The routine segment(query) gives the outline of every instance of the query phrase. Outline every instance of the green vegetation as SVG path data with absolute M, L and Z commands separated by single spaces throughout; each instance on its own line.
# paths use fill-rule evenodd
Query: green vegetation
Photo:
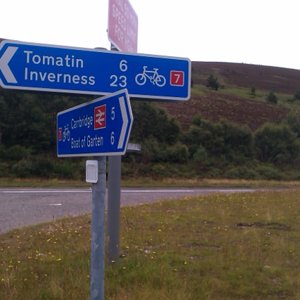
M 142 144 L 142 153 L 127 154 L 123 159 L 122 170 L 124 178 L 150 177 L 160 179 L 165 177 L 202 178 L 226 178 L 295 180 L 300 178 L 300 173 L 297 167 L 300 156 L 300 119 L 296 114 L 289 116 L 287 120 L 279 124 L 266 124 L 254 132 L 245 127 L 224 120 L 217 122 L 212 122 L 195 115 L 193 122 L 187 130 L 182 130 L 179 123 L 156 104 L 142 101 L 132 102 L 135 119 L 130 141 Z M 0 177 L 35 178 L 83 179 L 85 166 L 84 159 L 56 159 L 55 138 L 55 117 L 57 112 L 82 101 L 81 99 L 58 96 L 54 97 L 29 94 L 21 95 L 20 93 L 6 92 L 0 98 L 0 134 L 1 138 L 0 149 Z
M 191 127 L 185 132 L 181 134 L 173 145 L 163 144 L 154 137 L 148 140 L 143 146 L 144 151 L 138 156 L 134 158 L 136 174 L 147 176 L 161 177 L 192 176 L 212 178 L 233 178 L 256 179 L 299 179 L 299 173 L 293 169 L 299 158 L 299 138 L 298 134 L 288 123 L 282 124 L 268 124 L 254 133 L 247 128 L 239 126 L 223 121 L 215 123 L 210 122 L 199 117 L 195 117 Z M 294 128 L 298 128 L 299 124 L 295 118 L 295 124 Z
M 206 94 L 207 87 L 204 86 L 199 84 L 195 84 L 197 85 L 193 85 L 191 90 L 194 97 L 195 96 L 202 96 Z
M 206 86 L 212 89 L 217 91 L 220 87 L 220 84 L 217 77 L 212 75 L 212 74 L 207 78 L 207 82 Z
M 284 124 L 275 125 L 271 124 L 266 124 L 260 129 L 256 132 L 255 139 L 255 146 L 257 150 L 257 154 L 260 161 L 265 162 L 273 163 L 275 165 L 286 165 L 291 161 L 295 161 L 296 158 L 298 158 L 298 154 L 300 150 L 300 142 L 298 139 L 297 135 L 288 125 Z
M 137 178 L 129 177 L 122 180 L 122 186 L 125 187 L 194 187 L 198 188 L 201 187 L 208 188 L 212 187 L 225 188 L 235 188 L 239 187 L 244 188 L 300 188 L 300 181 L 265 180 L 234 179 L 196 178 L 198 177 L 190 178 L 179 178 L 177 177 L 161 178 L 156 179 L 152 177 L 139 177 Z M 6 187 L 33 188 L 40 187 L 44 188 L 59 187 L 89 187 L 91 185 L 82 180 L 66 180 L 54 178 L 53 179 L 35 178 L 8 178 L 2 177 L 0 180 L 0 187 Z
M 300 299 L 300 279 L 298 269 L 300 262 L 300 226 L 299 189 L 226 195 L 218 194 L 204 197 L 188 198 L 177 201 L 166 201 L 151 205 L 122 208 L 121 239 L 122 257 L 118 263 L 107 264 L 105 281 L 106 299 L 134 299 L 138 300 L 175 299 L 182 300 L 217 299 Z M 43 299 L 89 299 L 90 251 L 90 216 L 83 216 L 13 231 L 0 236 L 0 299 L 12 300 Z
M 151 178 L 156 181 L 168 178 L 200 179 L 204 178 L 296 180 L 300 178 L 299 164 L 300 160 L 300 121 L 299 90 L 292 91 L 289 95 L 283 87 L 287 80 L 284 75 L 277 75 L 278 70 L 272 71 L 265 78 L 263 74 L 267 69 L 258 67 L 257 72 L 244 74 L 242 70 L 236 71 L 234 66 L 215 67 L 199 72 L 194 68 L 192 93 L 194 98 L 204 98 L 208 104 L 201 109 L 209 111 L 209 119 L 202 118 L 200 111 L 198 116 L 195 101 L 189 110 L 195 119 L 187 124 L 179 121 L 185 112 L 176 111 L 175 117 L 169 116 L 159 103 L 137 100 L 132 101 L 134 120 L 131 141 L 142 145 L 141 153 L 128 154 L 123 158 L 122 171 L 123 179 Z M 81 181 L 84 177 L 85 159 L 57 159 L 56 154 L 56 116 L 57 112 L 87 101 L 94 97 L 70 96 L 55 94 L 37 94 L 0 90 L 0 178 L 37 178 Z M 245 121 L 253 131 L 243 125 L 243 117 L 247 118 L 247 109 L 242 106 L 243 99 L 248 100 L 244 104 L 252 108 L 252 116 Z M 222 105 L 213 110 L 214 100 Z M 240 108 L 243 107 L 243 116 L 239 117 Z M 281 92 L 276 90 L 276 84 L 281 88 Z M 231 118 L 240 124 L 229 122 Z M 265 105 L 255 106 L 262 101 Z M 293 113 L 287 116 L 288 109 Z M 257 113 L 259 121 L 255 123 Z M 268 123 L 271 119 L 274 123 Z
M 295 92 L 294 97 L 295 100 L 300 100 L 300 90 L 299 90 Z
M 274 92 L 272 90 L 267 96 L 266 98 L 267 102 L 271 103 L 272 104 L 277 104 L 278 100 L 278 98 Z
M 250 99 L 253 101 L 257 101 L 266 102 L 272 104 L 276 104 L 283 105 L 289 108 L 293 105 L 293 110 L 299 103 L 299 101 L 297 102 L 296 94 L 293 96 L 289 94 L 276 92 L 276 93 L 265 90 L 261 90 L 254 87 L 251 88 L 239 86 L 224 86 L 221 92 L 227 95 L 241 97 L 246 99 Z M 193 85 L 195 90 L 200 89 L 197 85 Z M 276 97 L 277 101 L 278 102 L 274 101 L 274 96 Z M 270 96 L 271 100 L 269 98 Z M 274 102 L 271 101 L 273 100 Z
M 0 177 L 19 177 L 23 178 L 30 177 L 37 177 L 48 178 L 52 177 L 63 178 L 80 178 L 83 168 L 81 162 L 77 160 L 67 160 L 65 161 L 56 159 L 56 112 L 63 110 L 87 100 L 82 97 L 72 97 L 55 95 L 39 94 L 30 94 L 18 92 L 6 91 L 1 91 L 0 98 Z
M 254 98 L 256 97 L 256 88 L 254 87 L 252 87 L 250 92 L 250 96 Z

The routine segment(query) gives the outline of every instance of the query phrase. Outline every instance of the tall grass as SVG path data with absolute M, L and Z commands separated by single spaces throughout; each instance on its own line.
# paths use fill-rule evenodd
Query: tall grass
M 126 299 L 154 299 L 185 299 L 300 299 L 300 277 L 299 273 L 300 261 L 300 191 L 296 190 L 223 195 L 219 194 L 204 197 L 186 198 L 179 201 L 165 201 L 157 204 L 123 208 L 121 241 L 122 257 L 118 262 L 106 265 L 105 291 L 107 299 L 121 300 Z M 89 299 L 90 216 L 83 216 L 14 231 L 0 236 L 0 299 Z

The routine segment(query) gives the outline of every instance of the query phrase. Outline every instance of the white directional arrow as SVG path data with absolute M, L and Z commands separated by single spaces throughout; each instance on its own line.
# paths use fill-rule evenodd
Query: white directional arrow
M 0 69 L 3 75 L 8 83 L 17 83 L 17 81 L 11 70 L 9 66 L 9 63 L 12 58 L 18 49 L 18 47 L 14 47 L 10 46 L 11 47 L 8 47 L 0 59 Z
M 123 123 L 121 131 L 118 145 L 118 149 L 122 148 L 123 146 L 126 134 L 126 132 L 128 124 L 128 118 L 125 105 L 125 99 L 122 95 L 122 97 L 119 97 L 119 101 L 120 107 Z

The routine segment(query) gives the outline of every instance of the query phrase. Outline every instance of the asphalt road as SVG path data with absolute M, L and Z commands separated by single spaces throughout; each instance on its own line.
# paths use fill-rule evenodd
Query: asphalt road
M 8 231 L 12 229 L 54 220 L 68 216 L 75 216 L 91 212 L 91 208 L 92 196 L 91 189 L 69 188 L 71 189 L 16 189 L 0 188 L 0 234 Z M 211 193 L 224 193 L 247 192 L 255 191 L 252 189 L 188 189 L 184 188 L 152 189 L 141 188 L 139 189 L 122 189 L 121 194 L 121 205 L 136 205 L 145 203 L 149 203 L 166 199 L 173 199 L 196 195 L 205 195 Z

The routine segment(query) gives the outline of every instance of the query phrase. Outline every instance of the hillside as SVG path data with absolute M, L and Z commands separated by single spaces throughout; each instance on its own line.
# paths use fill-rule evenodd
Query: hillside
M 180 103 L 176 102 L 161 103 L 160 105 L 164 108 L 181 123 L 183 128 L 187 128 L 190 124 L 194 116 L 198 114 L 207 119 L 213 121 L 224 119 L 240 124 L 245 125 L 254 130 L 269 121 L 273 122 L 278 121 L 285 117 L 291 109 L 296 110 L 298 105 L 291 101 L 295 93 L 300 90 L 300 70 L 289 69 L 283 68 L 255 65 L 232 63 L 200 62 L 192 62 L 192 95 L 189 101 Z M 216 76 L 222 86 L 217 92 L 206 87 L 208 75 Z M 272 91 L 275 93 L 279 100 L 277 105 L 266 103 L 265 97 Z M 251 89 L 255 89 L 255 95 L 251 94 Z
M 275 67 L 267 66 L 236 63 L 214 62 L 192 62 L 192 77 L 195 84 L 200 83 L 206 83 L 206 78 L 211 74 L 219 75 L 220 79 L 224 79 L 229 86 L 238 86 L 248 88 L 254 87 L 261 90 L 272 90 L 277 93 L 294 93 L 296 89 L 300 89 L 300 70 Z

